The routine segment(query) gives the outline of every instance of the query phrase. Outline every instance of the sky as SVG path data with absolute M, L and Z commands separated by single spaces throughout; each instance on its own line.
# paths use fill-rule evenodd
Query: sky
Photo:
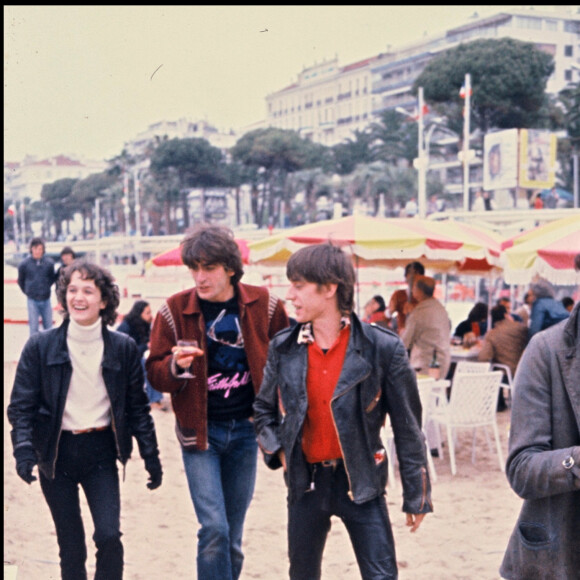
M 482 17 L 498 13 L 504 6 L 378 6 L 374 5 L 318 6 L 281 5 L 275 6 L 4 6 L 4 160 L 21 162 L 27 154 L 43 158 L 62 154 L 101 161 L 122 153 L 124 144 L 153 123 L 187 118 L 193 121 L 203 119 L 222 130 L 238 129 L 265 118 L 265 97 L 296 81 L 299 73 L 305 68 L 337 56 L 340 67 L 423 38 L 467 22 L 475 11 Z

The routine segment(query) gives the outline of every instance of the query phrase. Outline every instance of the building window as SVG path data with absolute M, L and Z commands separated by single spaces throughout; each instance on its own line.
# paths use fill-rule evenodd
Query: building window
M 516 24 L 518 28 L 526 29 L 541 30 L 542 26 L 542 21 L 540 18 L 524 16 L 516 16 Z
M 571 45 L 565 45 L 564 48 L 564 56 L 568 57 L 572 57 L 573 55 L 573 46 Z
M 564 80 L 567 81 L 572 81 L 572 70 L 568 69 L 564 71 Z
M 549 31 L 557 31 L 558 29 L 558 22 L 555 20 L 549 20 L 549 19 L 545 21 L 546 23 L 546 30 Z

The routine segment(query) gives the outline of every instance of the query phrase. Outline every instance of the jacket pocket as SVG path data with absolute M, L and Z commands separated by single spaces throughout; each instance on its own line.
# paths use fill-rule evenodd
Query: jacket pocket
M 40 408 L 37 414 L 32 433 L 32 443 L 42 459 L 46 461 L 48 450 L 50 446 L 53 418 L 51 413 L 48 409 Z
M 551 543 L 548 531 L 545 526 L 536 523 L 528 522 L 521 522 L 518 527 L 518 531 L 522 544 L 529 549 L 542 549 L 548 547 Z

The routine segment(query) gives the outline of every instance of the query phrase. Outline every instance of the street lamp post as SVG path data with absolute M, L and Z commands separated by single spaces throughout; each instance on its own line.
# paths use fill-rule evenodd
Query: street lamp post
M 426 154 L 424 136 L 424 124 L 423 120 L 424 98 L 424 94 L 423 87 L 419 87 L 418 92 L 418 105 L 419 109 L 418 114 L 418 157 L 419 161 L 418 174 L 418 212 L 419 218 L 424 219 L 426 216 L 426 209 L 427 205 L 426 200 L 426 187 L 427 165 L 428 162 Z
M 463 211 L 467 212 L 469 209 L 469 164 L 470 160 L 469 155 L 470 127 L 470 110 L 471 88 L 471 78 L 469 73 L 465 75 L 465 82 L 464 91 L 465 89 L 464 124 L 463 151 Z
M 333 206 L 333 219 L 337 219 L 342 217 L 342 211 L 343 209 L 342 204 L 339 199 L 338 190 L 341 183 L 341 179 L 339 175 L 335 173 L 332 177 L 333 192 L 332 196 Z
M 123 202 L 124 208 L 125 230 L 125 236 L 129 236 L 130 231 L 129 216 L 130 212 L 129 201 L 129 176 L 126 170 L 123 176 Z
M 395 108 L 396 111 L 418 121 L 418 157 L 414 160 L 413 164 L 418 173 L 418 216 L 423 219 L 426 215 L 426 184 L 427 166 L 428 162 L 425 148 L 424 135 L 424 92 L 423 87 L 418 87 L 418 113 L 416 118 L 412 116 L 409 112 L 404 109 L 399 107 Z

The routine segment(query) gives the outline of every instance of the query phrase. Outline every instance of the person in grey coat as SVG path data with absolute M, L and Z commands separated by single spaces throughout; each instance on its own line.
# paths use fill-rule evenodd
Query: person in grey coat
M 533 336 L 521 359 L 515 378 L 508 457 L 506 467 L 506 474 L 512 488 L 524 501 L 519 517 L 508 544 L 500 569 L 501 577 L 510 580 L 520 579 L 571 580 L 580 578 L 580 316 L 578 303 L 569 318 Z

